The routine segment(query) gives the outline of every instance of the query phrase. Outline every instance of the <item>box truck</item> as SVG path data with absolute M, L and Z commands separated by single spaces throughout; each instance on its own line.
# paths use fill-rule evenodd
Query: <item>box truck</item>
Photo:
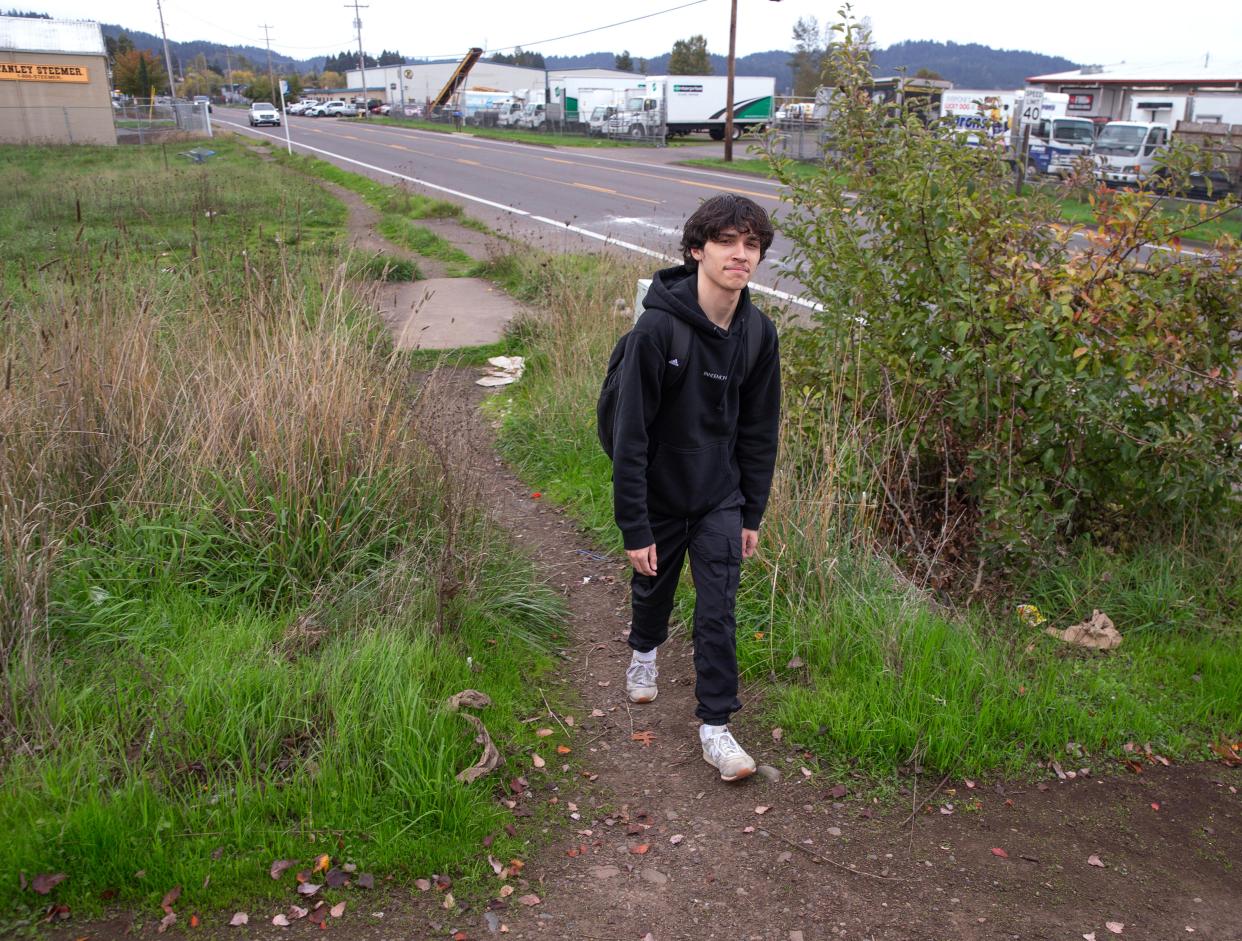
M 609 123 L 609 133 L 641 137 L 656 135 L 664 125 L 671 136 L 706 130 L 714 140 L 724 140 L 727 105 L 727 77 L 678 75 L 651 77 L 626 89 L 622 104 Z M 765 128 L 774 119 L 775 79 L 771 77 L 736 76 L 734 88 L 733 123 L 735 138 L 748 130 Z
M 1040 119 L 1031 125 L 1027 158 L 1029 165 L 1040 172 L 1064 176 L 1070 172 L 1075 160 L 1090 154 L 1096 128 L 1090 119 L 1066 115 L 1069 96 L 1064 93 L 1044 93 Z M 999 142 L 1008 148 L 1015 116 L 1020 114 L 1025 95 L 1024 90 L 973 90 L 955 89 L 944 93 L 941 102 L 941 117 L 952 120 L 954 130 L 964 134 L 966 143 L 977 146 L 985 140 Z

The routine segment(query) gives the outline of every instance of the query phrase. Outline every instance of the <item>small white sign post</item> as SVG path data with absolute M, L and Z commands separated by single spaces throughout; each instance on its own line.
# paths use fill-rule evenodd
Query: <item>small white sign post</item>
M 287 147 L 287 151 L 291 156 L 292 152 L 288 118 L 285 102 L 285 96 L 288 89 L 288 82 L 282 78 L 279 82 L 279 87 L 281 106 L 281 123 L 284 129 Z
M 1013 149 L 1017 171 L 1015 192 L 1020 195 L 1022 190 L 1028 156 L 1029 139 L 1032 127 L 1042 119 L 1044 93 L 1042 89 L 1027 89 L 1024 92 L 1019 111 L 1012 121 Z

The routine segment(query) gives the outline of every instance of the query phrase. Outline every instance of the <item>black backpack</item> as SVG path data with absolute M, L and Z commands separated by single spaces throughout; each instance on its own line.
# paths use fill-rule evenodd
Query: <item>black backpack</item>
M 620 378 L 625 349 L 630 333 L 626 332 L 618 341 L 611 354 L 597 403 L 597 431 L 601 446 L 609 458 L 613 458 L 615 418 L 620 396 Z M 669 379 L 667 369 L 665 384 L 662 390 L 664 398 L 679 387 L 688 371 L 688 362 L 693 338 L 692 327 L 678 317 L 656 308 L 649 308 L 642 316 L 656 312 L 670 319 L 672 330 L 671 350 L 665 351 L 665 358 L 687 365 L 674 374 L 675 382 Z M 742 381 L 748 378 L 759 357 L 763 333 L 762 322 L 756 313 L 753 323 L 747 324 L 746 351 L 746 370 Z

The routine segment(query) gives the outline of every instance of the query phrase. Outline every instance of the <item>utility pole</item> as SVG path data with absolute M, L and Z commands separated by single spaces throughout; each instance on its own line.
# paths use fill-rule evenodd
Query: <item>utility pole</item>
M 170 96 L 175 105 L 176 97 L 176 93 L 175 78 L 172 65 L 172 59 L 170 54 L 160 0 L 156 0 L 157 6 L 157 10 L 159 15 L 165 60 L 170 86 Z
M 273 99 L 278 91 L 274 77 L 271 53 L 269 29 L 274 27 L 262 23 L 260 27 L 264 29 L 267 52 L 267 60 L 269 76 L 269 86 L 271 93 Z
M 345 4 L 346 8 L 352 6 L 355 12 L 354 25 L 357 32 L 359 55 L 359 66 L 361 74 L 364 114 L 369 111 L 368 104 L 367 85 L 365 61 L 365 55 L 363 49 L 361 30 L 362 23 L 360 17 L 360 9 L 369 8 L 368 5 L 361 5 L 356 0 L 352 3 Z
M 733 160 L 734 111 L 735 58 L 736 53 L 737 0 L 731 0 L 731 13 L 727 67 L 726 117 L 724 159 L 727 163 Z
M 225 100 L 232 101 L 235 94 L 235 90 L 232 75 L 230 50 L 226 48 L 225 52 L 226 58 L 226 70 L 227 80 L 229 87 L 229 97 Z

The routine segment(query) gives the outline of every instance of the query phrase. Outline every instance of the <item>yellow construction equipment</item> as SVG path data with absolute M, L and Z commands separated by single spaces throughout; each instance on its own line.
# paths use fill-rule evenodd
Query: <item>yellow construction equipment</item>
M 472 68 L 481 57 L 483 53 L 483 49 L 473 46 L 458 65 L 450 78 L 433 99 L 430 106 L 433 112 L 443 107 L 464 85 Z

